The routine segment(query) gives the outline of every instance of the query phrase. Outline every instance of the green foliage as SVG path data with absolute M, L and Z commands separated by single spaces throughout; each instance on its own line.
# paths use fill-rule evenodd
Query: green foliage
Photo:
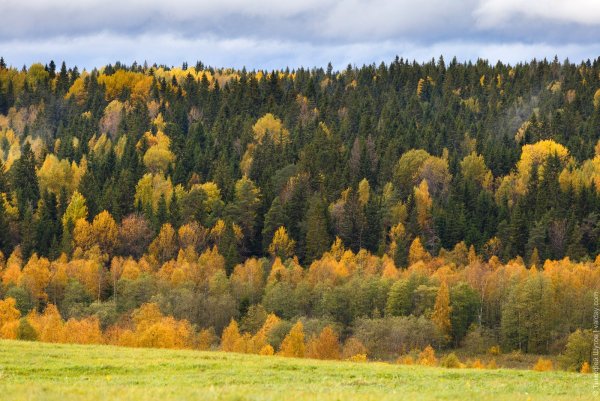
M 33 326 L 29 322 L 26 318 L 21 318 L 17 330 L 17 339 L 28 341 L 36 341 L 38 338 L 38 334 Z
M 569 336 L 567 342 L 564 352 L 560 355 L 559 362 L 564 369 L 580 372 L 582 365 L 587 362 L 591 366 L 594 340 L 592 330 L 580 330 L 578 329 Z

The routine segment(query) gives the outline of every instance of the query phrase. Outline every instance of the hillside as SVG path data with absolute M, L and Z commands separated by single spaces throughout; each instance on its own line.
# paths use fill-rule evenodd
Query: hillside
M 462 400 L 466 399 L 487 400 L 591 400 L 591 377 L 563 372 L 540 372 L 508 370 L 462 370 L 406 366 L 378 363 L 332 362 L 209 352 L 119 348 L 108 346 L 61 345 L 10 341 L 0 341 L 0 398 L 16 401 L 35 399 L 70 401 L 82 400 L 91 401 L 108 399 L 121 401 L 202 399 L 213 400 L 396 400 L 401 398 L 415 400 Z

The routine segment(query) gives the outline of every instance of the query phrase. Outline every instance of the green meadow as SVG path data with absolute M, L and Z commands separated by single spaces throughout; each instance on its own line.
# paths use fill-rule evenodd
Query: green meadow
M 225 353 L 178 350 L 138 349 L 108 346 L 89 346 L 1 340 L 0 345 L 0 400 L 34 400 L 60 401 L 83 400 L 89 401 L 102 400 L 315 400 L 497 400 L 592 400 L 592 376 L 559 371 L 545 372 L 500 369 L 495 370 L 451 369 L 409 366 L 370 362 L 364 363 L 294 359 Z

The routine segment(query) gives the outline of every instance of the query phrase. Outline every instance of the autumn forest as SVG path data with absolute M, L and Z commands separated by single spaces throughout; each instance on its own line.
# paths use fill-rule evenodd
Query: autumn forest
M 271 71 L 220 69 L 198 63 L 178 67 L 118 63 L 87 71 L 55 61 L 16 68 L 0 58 L 0 338 L 142 347 L 216 349 L 235 352 L 329 359 L 378 360 L 437 365 L 436 353 L 460 352 L 474 357 L 514 352 L 552 356 L 563 370 L 590 371 L 594 296 L 600 288 L 600 59 L 574 64 L 567 60 L 535 60 L 517 65 L 462 62 L 440 58 L 423 64 L 397 58 L 389 64 Z M 444 363 L 461 364 L 453 353 Z

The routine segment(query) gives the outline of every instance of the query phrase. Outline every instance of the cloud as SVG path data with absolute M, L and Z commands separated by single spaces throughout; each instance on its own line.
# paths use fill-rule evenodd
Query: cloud
M 532 0 L 525 2 L 518 0 L 307 0 L 292 2 L 277 0 L 223 0 L 217 1 L 173 0 L 81 0 L 77 1 L 3 0 L 0 30 L 0 52 L 11 64 L 20 65 L 35 61 L 62 60 L 88 68 L 116 61 L 131 62 L 135 60 L 178 65 L 184 61 L 193 62 L 199 59 L 214 66 L 267 68 L 324 66 L 329 61 L 342 68 L 348 63 L 355 64 L 389 62 L 396 55 L 421 62 L 441 55 L 467 60 L 482 58 L 515 62 L 556 55 L 576 61 L 600 56 L 600 3 L 594 0 Z
M 600 25 L 600 2 L 587 0 L 531 0 L 527 1 L 517 0 L 483 0 L 474 13 L 479 26 L 483 28 L 490 28 L 504 25 L 514 18 L 524 18 L 530 20 L 543 19 L 547 22 L 553 21 L 565 23 L 578 24 L 589 26 L 596 26 Z

